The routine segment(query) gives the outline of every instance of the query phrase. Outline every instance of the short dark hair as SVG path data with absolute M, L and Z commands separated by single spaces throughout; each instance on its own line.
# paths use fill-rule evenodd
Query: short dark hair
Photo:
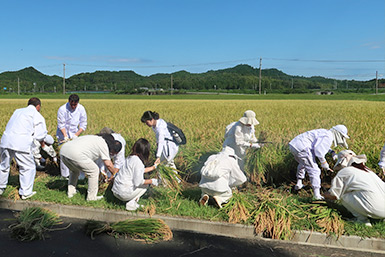
M 148 111 L 144 112 L 144 113 L 141 118 L 141 122 L 144 123 L 148 120 L 152 120 L 153 119 L 158 120 L 159 118 L 159 114 L 157 112 Z
M 69 102 L 74 102 L 78 103 L 79 101 L 79 96 L 76 94 L 71 94 L 68 99 Z
M 100 133 L 102 134 L 97 134 L 97 135 L 102 137 L 106 142 L 110 153 L 118 153 L 122 149 L 122 145 L 119 141 L 114 139 L 114 137 L 110 134 L 104 133 Z
M 134 144 L 132 148 L 132 151 L 130 155 L 135 155 L 139 157 L 144 164 L 146 164 L 147 163 L 149 158 L 151 145 L 150 144 L 147 139 L 141 138 L 134 143 Z
M 41 105 L 41 103 L 40 99 L 36 97 L 33 97 L 29 99 L 27 106 L 30 105 L 32 105 L 36 107 L 36 106 Z

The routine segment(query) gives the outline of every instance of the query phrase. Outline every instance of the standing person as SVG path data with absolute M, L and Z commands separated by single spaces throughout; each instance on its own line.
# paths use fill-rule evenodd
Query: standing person
M 385 183 L 373 172 L 365 165 L 367 160 L 366 155 L 356 155 L 353 151 L 345 150 L 338 153 L 338 161 L 334 167 L 334 171 L 338 171 L 337 175 L 333 178 L 329 191 L 324 194 L 325 199 L 330 200 L 340 200 L 342 205 L 353 214 L 357 222 L 365 224 L 367 226 L 372 226 L 368 218 L 379 219 L 385 219 Z
M 115 155 L 111 156 L 111 159 L 113 159 L 114 166 L 117 170 L 117 172 L 123 167 L 125 160 L 125 150 L 126 142 L 122 135 L 113 131 L 111 128 L 105 127 L 98 133 L 103 134 L 110 134 L 113 136 L 115 140 L 119 141 L 122 145 L 122 147 L 120 151 Z M 112 175 L 105 166 L 102 160 L 100 158 L 97 162 L 97 163 L 100 169 L 101 174 L 102 173 L 106 180 L 111 177 L 112 177 Z
M 257 138 L 255 136 L 255 130 L 254 126 L 260 124 L 256 118 L 255 112 L 251 110 L 246 110 L 243 115 L 237 122 L 233 122 L 226 127 L 225 139 L 223 144 L 223 148 L 224 147 L 228 146 L 235 150 L 235 154 L 238 158 L 238 162 L 241 170 L 244 171 L 244 166 L 246 154 L 246 150 L 251 147 L 252 148 L 260 148 L 261 146 L 258 142 Z
M 144 173 L 150 172 L 155 170 L 157 165 L 159 164 L 159 160 L 155 161 L 154 165 L 150 167 L 145 168 L 145 164 L 148 162 L 150 151 L 150 144 L 145 138 L 141 138 L 136 141 L 132 148 L 132 152 L 126 159 L 124 165 L 118 174 L 115 176 L 113 184 L 112 191 L 115 197 L 121 200 L 126 202 L 126 210 L 132 211 L 137 209 L 141 206 L 138 203 L 140 197 L 146 192 L 148 185 L 158 186 L 158 179 L 144 179 Z
M 42 150 L 49 156 L 50 156 L 55 163 L 57 162 L 57 155 L 55 150 L 53 147 L 54 140 L 52 136 L 51 135 L 47 135 L 44 139 L 44 144 L 46 145 L 42 146 L 41 144 L 38 140 L 34 139 L 33 142 L 33 154 L 37 170 L 44 170 L 45 168 L 45 160 L 42 156 L 40 152 Z
M 165 162 L 167 166 L 177 169 L 174 162 L 174 159 L 179 150 L 179 146 L 173 141 L 173 138 L 168 129 L 166 121 L 160 118 L 158 113 L 150 111 L 145 111 L 141 118 L 141 122 L 146 124 L 147 126 L 152 128 L 155 133 L 157 142 L 156 161 L 159 162 Z
M 330 169 L 325 157 L 328 152 L 332 153 L 334 159 L 336 159 L 336 155 L 331 148 L 333 144 L 335 147 L 340 146 L 348 148 L 346 139 L 349 139 L 347 127 L 343 125 L 337 125 L 329 129 L 317 129 L 305 132 L 297 136 L 289 142 L 289 147 L 291 152 L 298 163 L 297 172 L 296 174 L 297 182 L 295 186 L 295 190 L 300 190 L 303 186 L 302 182 L 305 177 L 305 173 L 307 173 L 310 179 L 315 199 L 319 200 L 323 199 L 320 193 L 321 183 L 320 174 L 321 176 L 321 171 L 316 161 L 316 156 L 320 162 L 323 169 L 328 170 Z
M 71 94 L 69 97 L 68 102 L 60 107 L 57 114 L 57 129 L 56 136 L 59 143 L 68 141 L 68 140 L 77 138 L 82 132 L 86 130 L 87 124 L 87 115 L 85 109 L 83 105 L 79 104 L 79 96 L 75 94 Z M 61 176 L 65 178 L 69 178 L 69 170 L 62 161 L 60 163 Z
M 222 208 L 222 204 L 227 202 L 232 196 L 232 188 L 240 185 L 246 182 L 247 178 L 241 170 L 238 164 L 238 158 L 231 147 L 226 146 L 217 154 L 211 155 L 207 160 L 201 170 L 201 179 L 198 186 L 201 188 L 202 194 L 199 204 L 203 206 L 207 204 L 210 196 L 215 200 L 217 207 Z
M 34 180 L 36 173 L 36 168 L 33 155 L 32 153 L 33 141 L 35 139 L 40 142 L 42 147 L 45 145 L 43 141 L 47 134 L 45 119 L 40 113 L 41 106 L 41 102 L 39 98 L 33 97 L 28 100 L 27 107 L 15 110 L 6 126 L 6 128 L 1 138 L 0 149 L 1 160 L 0 169 L 0 195 L 3 193 L 8 183 L 8 179 L 10 170 L 10 161 L 14 158 L 19 168 L 19 179 L 20 183 L 19 194 L 23 200 L 27 199 L 37 193 L 33 189 Z
M 378 164 L 382 171 L 384 176 L 385 176 L 385 145 L 384 145 L 380 153 L 380 162 Z
M 70 171 L 67 196 L 71 199 L 76 193 L 76 187 L 78 180 L 79 172 L 83 171 L 88 178 L 87 201 L 101 200 L 104 196 L 97 196 L 99 175 L 99 166 L 95 163 L 100 157 L 107 168 L 114 176 L 117 171 L 110 159 L 110 155 L 114 155 L 120 151 L 122 146 L 120 142 L 115 140 L 110 134 L 99 134 L 97 135 L 88 135 L 80 137 L 76 140 L 72 140 L 63 144 L 60 151 L 60 159 L 69 167 Z

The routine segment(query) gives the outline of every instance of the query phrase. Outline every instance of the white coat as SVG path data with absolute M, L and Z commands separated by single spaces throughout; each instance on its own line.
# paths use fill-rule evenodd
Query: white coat
M 19 177 L 20 185 L 19 194 L 26 196 L 31 194 L 33 190 L 33 185 L 36 172 L 35 164 L 32 153 L 33 138 L 39 141 L 43 141 L 47 134 L 46 124 L 43 116 L 37 111 L 35 106 L 29 105 L 28 107 L 19 109 L 16 110 L 11 117 L 2 136 L 0 146 L 0 157 L 1 161 L 0 168 L 0 188 L 3 189 L 7 186 L 10 169 L 10 161 L 14 158 L 19 168 Z
M 238 165 L 237 156 L 235 156 L 233 149 L 226 147 L 221 151 L 217 154 L 211 155 L 207 160 L 201 170 L 201 179 L 198 186 L 202 189 L 202 192 L 212 196 L 217 196 L 225 198 L 221 201 L 224 202 L 232 196 L 232 192 L 231 188 L 238 186 L 244 183 L 247 179 L 246 177 Z
M 53 158 L 57 155 L 55 150 L 53 147 L 53 145 L 45 145 L 44 149 L 43 147 L 42 149 L 40 142 L 35 139 L 33 141 L 33 146 L 32 150 L 35 161 L 36 164 L 39 165 L 40 158 L 42 158 L 40 151 L 41 149 L 46 152 L 49 156 Z
M 85 131 L 87 127 L 87 115 L 84 107 L 79 103 L 74 111 L 72 110 L 68 102 L 63 105 L 58 109 L 57 118 L 57 130 L 56 135 L 59 143 L 61 141 L 65 138 L 64 137 L 61 131 L 64 127 L 66 131 L 69 138 L 72 138 L 75 133 L 81 128 Z
M 156 123 L 156 126 L 152 128 L 155 133 L 157 142 L 157 149 L 156 156 L 157 158 L 161 158 L 161 162 L 163 158 L 165 160 L 168 162 L 172 162 L 178 152 L 179 148 L 179 146 L 175 144 L 172 140 L 172 136 L 167 128 L 167 123 L 162 119 L 158 119 Z
M 119 170 L 124 166 L 125 160 L 125 150 L 126 142 L 124 138 L 118 133 L 112 133 L 111 135 L 113 136 L 115 140 L 119 141 L 122 145 L 122 149 L 115 155 L 110 157 L 113 159 L 114 167 L 119 169 Z M 99 167 L 101 172 L 109 177 L 111 176 L 110 172 L 107 170 L 102 160 L 100 159 L 95 163 L 97 163 Z
M 376 174 L 371 171 L 367 172 L 357 168 L 350 166 L 341 169 L 333 179 L 329 193 L 336 197 L 356 218 L 368 217 L 376 219 L 385 219 L 385 183 Z

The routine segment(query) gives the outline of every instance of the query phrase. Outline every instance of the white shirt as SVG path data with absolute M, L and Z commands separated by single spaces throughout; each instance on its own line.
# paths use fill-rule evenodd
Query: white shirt
M 223 144 L 223 147 L 228 146 L 234 149 L 238 157 L 243 158 L 246 153 L 247 148 L 249 148 L 251 143 L 256 143 L 257 141 L 256 137 L 255 136 L 255 131 L 254 126 L 246 126 L 241 123 L 242 122 L 237 121 L 230 124 L 226 127 L 225 140 Z
M 292 140 L 288 143 L 299 152 L 300 152 L 306 149 L 310 149 L 314 152 L 315 156 L 319 158 L 323 158 L 327 153 L 332 145 L 333 141 L 333 134 L 330 130 L 322 129 L 316 129 L 309 131 L 305 132 L 297 136 Z
M 114 156 L 113 155 L 114 161 L 114 167 L 120 169 L 123 167 L 125 160 L 125 149 L 126 143 L 125 139 L 120 135 L 122 134 L 115 133 L 110 134 L 113 136 L 115 140 L 119 141 L 122 145 L 122 149 Z
M 144 184 L 144 171 L 145 167 L 143 163 L 137 155 L 131 155 L 126 158 L 124 165 L 120 171 L 116 175 L 113 183 L 112 192 L 121 195 L 127 194 L 131 194 L 134 190 Z
M 157 149 L 156 156 L 157 158 L 161 157 L 162 153 L 166 148 L 167 150 L 167 144 L 173 144 L 172 148 L 177 150 L 178 148 L 176 144 L 172 141 L 172 137 L 167 127 L 167 123 L 162 119 L 158 119 L 156 123 L 156 126 L 152 128 L 156 135 L 157 144 Z M 170 154 L 165 154 L 166 157 Z
M 28 153 L 32 151 L 33 139 L 35 139 L 39 141 L 43 141 L 47 133 L 46 125 L 44 117 L 37 111 L 35 106 L 29 105 L 28 107 L 22 108 L 15 110 L 9 121 L 3 134 L 1 139 L 0 148 L 6 148 L 11 149 L 17 151 Z
M 79 103 L 75 109 L 76 110 L 72 110 L 68 102 L 63 105 L 58 109 L 57 118 L 57 130 L 56 134 L 60 142 L 64 139 L 61 129 L 65 128 L 68 136 L 70 139 L 80 128 L 86 131 L 87 125 L 87 115 L 84 107 Z
M 60 151 L 60 155 L 72 160 L 79 162 L 93 160 L 91 161 L 95 161 L 99 159 L 106 160 L 110 160 L 109 150 L 106 141 L 102 137 L 94 135 L 86 135 L 77 138 L 68 142 L 63 144 Z
M 40 142 L 35 139 L 33 140 L 33 144 L 32 151 L 35 159 L 39 159 L 41 158 L 40 149 L 41 149 L 46 152 L 49 156 L 54 157 L 56 157 L 56 152 L 54 148 L 53 149 L 53 145 L 49 145 L 48 147 L 47 143 L 44 148 L 42 148 Z
M 247 179 L 246 177 L 239 167 L 237 159 L 223 151 L 221 152 L 210 156 L 206 162 L 201 170 L 201 179 L 199 185 L 200 188 L 204 188 L 218 192 L 225 192 L 229 191 L 233 187 L 238 186 L 244 183 Z

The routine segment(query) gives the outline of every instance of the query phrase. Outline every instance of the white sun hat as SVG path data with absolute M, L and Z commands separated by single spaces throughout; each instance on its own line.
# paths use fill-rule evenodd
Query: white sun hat
M 348 131 L 346 126 L 344 125 L 337 125 L 331 128 L 339 132 L 339 134 L 340 132 L 342 136 L 348 139 L 350 139 L 350 137 L 348 135 Z
M 49 145 L 52 145 L 54 142 L 54 140 L 52 136 L 51 135 L 47 135 L 44 139 L 44 142 Z
M 353 151 L 349 150 L 344 150 L 338 153 L 338 158 L 337 162 L 334 167 L 334 170 L 337 171 L 342 169 L 343 168 L 350 166 L 354 163 L 360 164 L 361 163 L 365 163 L 367 162 L 367 158 L 365 154 L 360 155 L 356 155 Z
M 243 117 L 242 116 L 239 120 L 242 124 L 247 125 L 258 125 L 259 123 L 257 119 L 254 117 L 256 116 L 255 112 L 251 110 L 248 110 L 244 112 Z

